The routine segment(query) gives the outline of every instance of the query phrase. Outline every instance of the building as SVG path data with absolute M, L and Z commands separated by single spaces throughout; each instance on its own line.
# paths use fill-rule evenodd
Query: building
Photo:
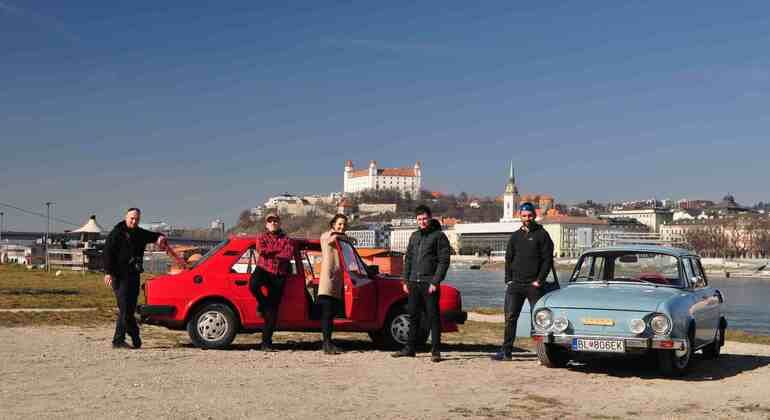
M 490 249 L 493 255 L 504 255 L 510 234 L 521 227 L 521 223 L 517 218 L 515 221 L 509 222 L 485 223 L 462 223 L 454 225 L 454 235 L 456 235 L 456 250 L 458 254 L 464 255 L 480 253 Z
M 603 219 L 616 218 L 629 218 L 638 220 L 641 223 L 649 227 L 651 231 L 655 233 L 659 232 L 660 226 L 666 223 L 671 223 L 673 220 L 673 213 L 670 209 L 656 208 L 649 208 L 645 209 L 635 209 L 613 210 L 609 213 L 602 214 L 598 217 Z
M 351 160 L 347 160 L 345 164 L 343 177 L 344 181 L 344 193 L 354 193 L 369 190 L 396 190 L 401 192 L 405 196 L 418 197 L 421 187 L 421 165 L 418 160 L 412 168 L 377 168 L 377 161 L 371 160 L 367 169 L 355 169 Z
M 551 238 L 554 244 L 554 257 L 577 257 L 584 251 L 589 248 L 596 246 L 595 243 L 602 233 L 609 230 L 609 221 L 591 217 L 570 216 L 560 215 L 562 216 L 547 217 L 541 220 L 540 222 Z
M 417 224 L 411 225 L 392 226 L 390 231 L 389 242 L 389 248 L 393 251 L 406 252 L 408 244 L 409 239 L 412 233 L 418 229 Z
M 358 209 L 359 213 L 371 215 L 376 215 L 390 213 L 396 213 L 397 209 L 397 204 L 394 203 L 390 204 L 374 204 L 362 203 L 358 205 Z
M 396 276 L 400 276 L 403 271 L 404 257 L 403 253 L 381 248 L 365 248 L 357 247 L 358 254 L 367 265 L 374 265 L 378 266 L 379 272 L 385 274 Z
M 516 184 L 513 165 L 511 161 L 510 167 L 509 178 L 505 186 L 505 191 L 503 197 L 503 214 L 500 223 L 510 223 L 518 221 L 518 209 L 520 202 L 520 198 L 518 188 Z
M 357 242 L 355 247 L 374 248 L 388 248 L 390 245 L 390 240 L 391 230 L 386 226 L 384 227 L 379 227 L 367 229 L 355 230 L 350 230 L 346 231 L 346 235 L 352 238 L 355 238 Z
M 542 214 L 546 214 L 550 210 L 555 208 L 555 205 L 553 196 L 546 194 L 526 194 L 521 196 L 521 202 L 529 202 L 533 204 Z

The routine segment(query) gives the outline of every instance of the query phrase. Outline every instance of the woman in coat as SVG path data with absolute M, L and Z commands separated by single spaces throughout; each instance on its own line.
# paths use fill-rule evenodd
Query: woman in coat
M 318 301 L 321 307 L 321 323 L 323 335 L 323 353 L 328 354 L 341 354 L 341 349 L 334 345 L 331 339 L 333 328 L 333 320 L 338 308 L 343 304 L 343 273 L 339 257 L 337 245 L 337 239 L 351 240 L 344 233 L 347 227 L 348 218 L 342 214 L 336 214 L 329 223 L 330 230 L 322 234 L 320 240 L 322 255 L 321 268 L 318 292 Z

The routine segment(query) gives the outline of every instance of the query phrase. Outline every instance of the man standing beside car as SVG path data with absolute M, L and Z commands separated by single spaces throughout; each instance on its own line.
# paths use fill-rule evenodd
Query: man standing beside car
M 421 205 L 415 209 L 417 223 L 419 228 L 410 236 L 405 257 L 404 271 L 405 279 L 403 287 L 408 296 L 408 310 L 410 318 L 408 340 L 404 348 L 392 355 L 394 357 L 414 357 L 416 349 L 416 338 L 423 310 L 427 313 L 428 320 L 431 330 L 432 353 L 431 360 L 438 363 L 441 359 L 440 348 L 441 324 L 439 303 L 440 295 L 440 284 L 444 279 L 450 263 L 450 247 L 449 242 L 438 221 L 432 218 L 431 210 L 427 206 Z
M 513 344 L 516 337 L 517 322 L 525 300 L 529 302 L 530 310 L 544 294 L 544 288 L 546 279 L 553 267 L 553 255 L 554 245 L 547 231 L 535 221 L 536 212 L 533 204 L 526 202 L 519 207 L 519 213 L 522 224 L 521 228 L 511 234 L 506 250 L 505 263 L 505 277 L 506 291 L 504 307 L 505 319 L 504 339 L 501 351 L 491 356 L 494 361 L 512 361 Z
M 250 289 L 258 302 L 258 310 L 264 320 L 261 349 L 268 352 L 275 351 L 273 347 L 272 338 L 277 322 L 279 313 L 279 306 L 281 302 L 284 290 L 286 276 L 290 273 L 290 262 L 294 255 L 294 245 L 290 238 L 280 228 L 281 219 L 276 213 L 270 213 L 265 219 L 265 231 L 259 234 L 256 239 L 256 250 L 259 255 L 256 267 L 250 278 Z M 262 286 L 267 289 L 267 297 L 262 293 Z
M 119 311 L 112 343 L 113 348 L 124 348 L 128 347 L 125 341 L 126 332 L 131 337 L 134 348 L 139 349 L 142 344 L 134 312 L 136 308 L 140 285 L 140 275 L 143 271 L 143 259 L 146 245 L 154 242 L 161 248 L 167 247 L 166 237 L 159 233 L 149 231 L 139 227 L 141 212 L 138 208 L 129 208 L 126 213 L 124 220 L 116 225 L 107 237 L 104 252 L 104 283 L 114 291 Z

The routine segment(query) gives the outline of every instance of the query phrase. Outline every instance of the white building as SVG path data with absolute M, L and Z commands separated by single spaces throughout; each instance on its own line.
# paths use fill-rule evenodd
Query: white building
M 356 170 L 353 165 L 352 161 L 348 160 L 345 165 L 344 172 L 344 193 L 354 193 L 369 190 L 395 190 L 399 191 L 404 195 L 410 195 L 413 197 L 417 197 L 421 188 L 421 166 L 419 161 L 415 164 L 413 168 L 382 168 L 378 169 L 376 161 L 371 160 L 367 169 Z
M 519 220 L 517 215 L 520 198 L 518 189 L 515 180 L 513 165 L 511 161 L 509 179 L 505 188 L 504 199 L 503 216 L 500 220 L 501 223 L 511 223 Z
M 409 239 L 412 233 L 419 228 L 415 225 L 404 225 L 406 226 L 393 227 L 390 232 L 389 242 L 390 244 L 389 248 L 393 251 L 406 252 L 408 244 Z
M 373 248 L 388 248 L 390 245 L 390 239 L 391 231 L 387 229 L 378 228 L 380 229 L 352 230 L 346 231 L 346 235 L 356 239 L 357 243 L 356 244 L 357 247 Z
M 652 232 L 656 233 L 660 231 L 660 226 L 666 223 L 671 223 L 673 220 L 673 213 L 670 209 L 656 208 L 652 208 L 650 209 L 614 210 L 607 214 L 600 215 L 599 218 L 605 219 L 610 218 L 629 218 L 638 220 L 641 223 L 648 226 Z

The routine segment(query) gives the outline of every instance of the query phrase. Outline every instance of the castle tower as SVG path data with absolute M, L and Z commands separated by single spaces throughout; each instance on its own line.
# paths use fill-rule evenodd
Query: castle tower
M 371 160 L 369 165 L 368 174 L 368 188 L 371 189 L 377 189 L 376 185 L 377 169 L 377 163 L 375 160 Z
M 348 192 L 352 191 L 351 182 L 351 177 L 353 170 L 353 165 L 352 160 L 347 160 L 345 163 L 343 179 L 344 179 L 343 186 L 343 192 Z
M 519 220 L 514 216 L 516 216 L 520 202 L 519 192 L 516 184 L 513 165 L 511 160 L 510 167 L 509 178 L 505 188 L 504 199 L 503 216 L 500 220 L 500 222 L 513 222 Z
M 418 159 L 415 164 L 414 169 L 414 176 L 415 174 L 414 185 L 412 191 L 412 198 L 418 199 L 421 186 L 421 163 Z

